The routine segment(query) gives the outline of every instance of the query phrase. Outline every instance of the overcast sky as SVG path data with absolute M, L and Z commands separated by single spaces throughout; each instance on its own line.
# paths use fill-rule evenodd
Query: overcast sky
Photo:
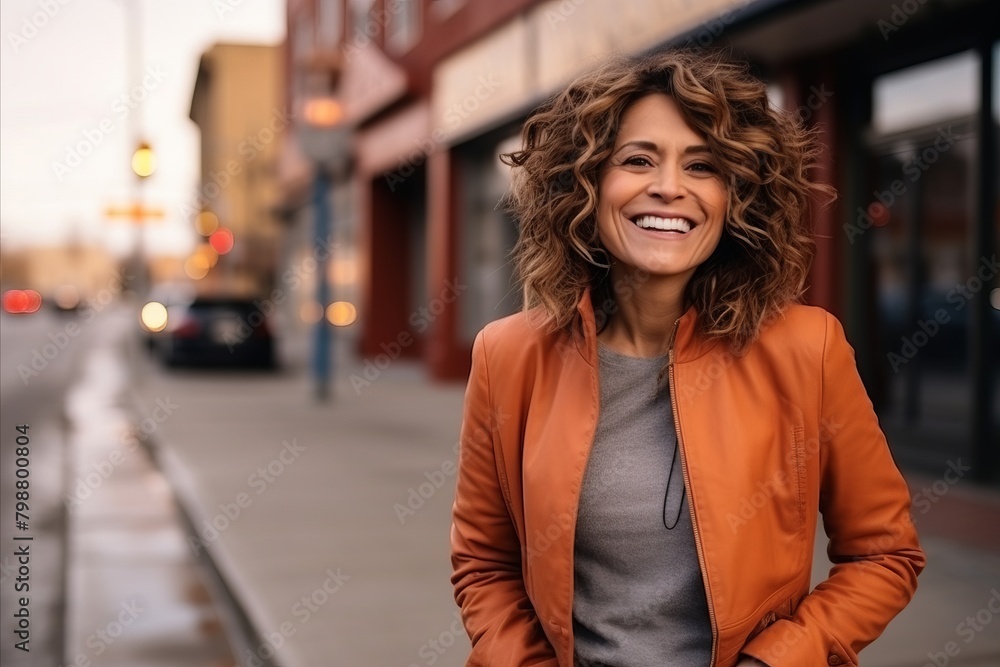
M 133 122 L 140 117 L 143 133 L 155 147 L 159 160 L 157 172 L 146 182 L 147 203 L 165 209 L 167 220 L 149 226 L 146 245 L 181 255 L 194 243 L 189 221 L 180 214 L 183 202 L 192 200 L 198 177 L 198 128 L 187 118 L 200 53 L 216 42 L 275 44 L 284 40 L 284 0 L 4 0 L 0 5 L 0 182 L 0 240 L 6 248 L 62 242 L 73 236 L 83 241 L 106 245 L 119 255 L 128 251 L 131 231 L 125 222 L 109 222 L 103 215 L 107 206 L 128 204 L 135 185 L 129 162 L 134 140 Z M 131 89 L 126 66 L 126 3 L 140 3 L 142 17 L 141 48 L 145 67 L 138 90 Z M 78 149 L 89 154 L 78 158 L 71 154 Z

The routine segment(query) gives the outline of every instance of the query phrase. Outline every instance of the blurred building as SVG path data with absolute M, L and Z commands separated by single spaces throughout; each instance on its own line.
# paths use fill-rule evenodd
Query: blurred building
M 259 296 L 268 293 L 275 284 L 281 228 L 273 212 L 279 193 L 277 164 L 281 137 L 291 123 L 290 113 L 284 102 L 282 47 L 238 44 L 216 44 L 202 55 L 191 100 L 190 117 L 201 129 L 201 177 L 195 201 L 187 212 L 194 227 L 207 233 L 217 226 L 232 231 L 232 249 L 221 257 L 202 280 L 202 289 Z M 197 217 L 204 213 L 201 223 Z
M 808 298 L 845 321 L 862 373 L 899 458 L 939 471 L 950 460 L 974 463 L 974 477 L 996 477 L 1000 468 L 1000 398 L 997 343 L 1000 338 L 1000 295 L 996 264 L 998 229 L 998 9 L 990 0 L 545 0 L 289 0 L 286 54 L 289 105 L 300 103 L 316 70 L 342 52 L 345 69 L 336 87 L 352 130 L 351 167 L 333 187 L 342 199 L 338 208 L 359 300 L 358 352 L 374 358 L 403 338 L 411 341 L 399 354 L 422 358 L 435 378 L 464 378 L 474 335 L 484 324 L 520 308 L 507 259 L 518 225 L 496 206 L 510 178 L 496 156 L 518 145 L 520 126 L 529 111 L 582 70 L 613 52 L 639 53 L 678 45 L 725 49 L 750 61 L 769 85 L 774 104 L 797 111 L 804 123 L 818 130 L 824 148 L 815 177 L 833 185 L 841 195 L 835 205 L 812 212 L 818 245 Z M 308 226 L 301 186 L 285 191 L 292 229 Z
M 104 247 L 73 243 L 57 246 L 35 246 L 0 252 L 0 286 L 4 289 L 33 289 L 39 291 L 47 301 L 63 287 L 72 286 L 82 301 L 103 293 L 109 298 L 118 296 L 122 290 L 132 279 L 123 263 L 110 255 Z

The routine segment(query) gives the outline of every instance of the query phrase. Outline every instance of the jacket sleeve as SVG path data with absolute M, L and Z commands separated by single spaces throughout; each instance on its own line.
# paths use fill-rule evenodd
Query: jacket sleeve
M 456 492 L 452 516 L 451 539 L 452 583 L 463 621 L 473 646 L 467 665 L 490 667 L 518 667 L 524 665 L 557 665 L 554 649 L 548 641 L 526 592 L 522 576 L 520 542 L 508 510 L 507 487 L 501 484 L 496 457 L 498 435 L 493 422 L 494 407 L 491 400 L 483 331 L 479 333 L 473 347 L 472 368 L 465 397 Z
M 804 665 L 857 665 L 859 651 L 878 637 L 892 618 L 906 606 L 916 590 L 916 578 L 926 564 L 910 514 L 909 491 L 893 460 L 869 398 L 858 374 L 853 352 L 837 319 L 826 313 L 826 333 L 823 353 L 820 466 L 820 509 L 829 541 L 827 551 L 833 566 L 828 577 L 802 600 L 790 618 L 776 621 L 749 642 L 741 652 L 774 667 L 798 667 Z

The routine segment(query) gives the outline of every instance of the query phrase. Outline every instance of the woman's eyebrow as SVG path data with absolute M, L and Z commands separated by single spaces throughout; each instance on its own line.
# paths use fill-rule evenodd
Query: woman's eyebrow
M 627 148 L 637 148 L 641 150 L 645 150 L 655 152 L 659 152 L 659 146 L 654 142 L 646 140 L 634 140 L 623 143 L 614 153 L 616 154 Z M 702 144 L 688 145 L 683 151 L 685 155 L 697 153 L 711 153 L 709 146 Z
M 659 146 L 654 142 L 646 140 L 634 140 L 623 143 L 615 152 L 616 154 L 629 147 L 653 152 L 657 152 L 659 150 Z

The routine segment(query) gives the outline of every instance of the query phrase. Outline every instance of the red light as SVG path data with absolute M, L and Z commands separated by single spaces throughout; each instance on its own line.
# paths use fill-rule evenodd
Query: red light
M 867 212 L 876 227 L 880 227 L 885 226 L 890 220 L 890 213 L 888 208 L 880 202 L 871 202 L 867 208 Z
M 22 312 L 29 313 L 33 313 L 39 310 L 41 306 L 42 300 L 41 294 L 34 290 L 25 290 L 24 293 L 28 301 L 27 308 Z
M 9 290 L 3 294 L 3 308 L 9 313 L 22 313 L 26 307 L 28 302 L 27 295 L 21 290 Z
M 229 229 L 221 228 L 211 234 L 209 238 L 209 243 L 214 250 L 220 255 L 226 254 L 232 250 L 234 243 L 234 238 L 232 233 Z
M 36 290 L 19 290 L 15 289 L 5 292 L 2 299 L 3 303 L 3 307 L 8 313 L 17 314 L 28 314 L 36 312 L 40 309 L 42 301 L 41 295 Z

